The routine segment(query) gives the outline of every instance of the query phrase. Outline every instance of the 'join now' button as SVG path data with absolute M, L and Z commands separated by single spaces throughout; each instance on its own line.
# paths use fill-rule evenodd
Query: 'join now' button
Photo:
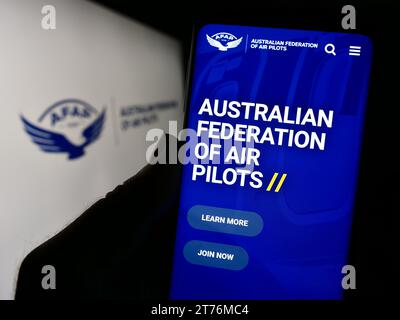
M 192 240 L 186 244 L 183 250 L 183 254 L 187 261 L 193 264 L 206 266 L 226 269 L 233 270 L 243 270 L 247 265 L 249 260 L 247 252 L 241 247 L 210 242 Z
M 257 213 L 249 211 L 235 210 L 223 208 L 195 205 L 189 211 L 187 217 L 189 223 L 193 228 L 203 230 L 246 236 L 256 236 L 263 230 L 263 220 Z

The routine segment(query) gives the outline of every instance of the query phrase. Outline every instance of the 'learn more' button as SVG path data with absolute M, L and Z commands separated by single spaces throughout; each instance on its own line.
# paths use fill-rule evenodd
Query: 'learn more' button
M 183 251 L 184 256 L 188 262 L 193 264 L 226 269 L 231 270 L 242 270 L 248 265 L 248 253 L 241 247 L 210 242 L 192 240 L 187 243 L 184 248 Z
M 249 211 L 234 210 L 230 209 L 197 205 L 189 210 L 187 217 L 189 223 L 193 228 L 203 230 L 246 236 L 256 236 L 263 230 L 263 220 L 257 213 Z

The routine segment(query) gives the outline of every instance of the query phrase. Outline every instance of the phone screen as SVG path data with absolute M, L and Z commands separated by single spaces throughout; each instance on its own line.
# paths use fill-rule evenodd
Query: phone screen
M 340 299 L 342 295 L 342 267 L 347 264 L 352 219 L 372 52 L 371 43 L 366 36 L 342 33 L 209 24 L 202 27 L 196 35 L 189 102 L 187 108 L 188 142 L 183 173 L 171 292 L 171 299 Z

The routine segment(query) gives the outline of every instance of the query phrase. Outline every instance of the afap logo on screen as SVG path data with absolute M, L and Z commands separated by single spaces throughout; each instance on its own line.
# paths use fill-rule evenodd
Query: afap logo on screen
M 229 33 L 224 32 L 220 32 L 213 35 L 210 37 L 207 33 L 206 36 L 207 40 L 209 44 L 213 47 L 218 48 L 219 51 L 226 51 L 229 49 L 235 48 L 239 46 L 242 41 L 243 37 L 239 38 L 239 39 L 235 36 Z
M 21 119 L 24 125 L 25 130 L 29 135 L 34 143 L 44 152 L 61 153 L 66 153 L 70 160 L 79 158 L 85 154 L 84 149 L 100 137 L 105 118 L 105 109 L 99 112 L 92 106 L 82 100 L 74 99 L 68 99 L 57 102 L 46 109 L 38 119 L 37 124 L 34 124 L 21 115 Z

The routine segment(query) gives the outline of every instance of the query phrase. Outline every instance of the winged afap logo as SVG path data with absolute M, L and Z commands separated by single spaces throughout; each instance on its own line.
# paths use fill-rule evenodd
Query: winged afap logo
M 230 49 L 235 48 L 239 46 L 243 39 L 243 37 L 239 38 L 238 38 L 232 34 L 224 32 L 220 32 L 213 35 L 210 37 L 207 33 L 206 36 L 207 40 L 209 44 L 213 47 L 217 48 L 220 51 L 226 51 Z
M 47 123 L 47 125 L 34 124 L 23 116 L 20 116 L 24 126 L 25 130 L 29 135 L 32 141 L 44 152 L 57 153 L 66 153 L 70 160 L 79 158 L 85 154 L 85 148 L 94 142 L 100 137 L 103 127 L 105 119 L 105 109 L 100 113 L 93 107 L 82 100 L 74 99 L 70 99 L 57 102 L 47 109 L 39 118 L 38 122 L 41 124 Z

